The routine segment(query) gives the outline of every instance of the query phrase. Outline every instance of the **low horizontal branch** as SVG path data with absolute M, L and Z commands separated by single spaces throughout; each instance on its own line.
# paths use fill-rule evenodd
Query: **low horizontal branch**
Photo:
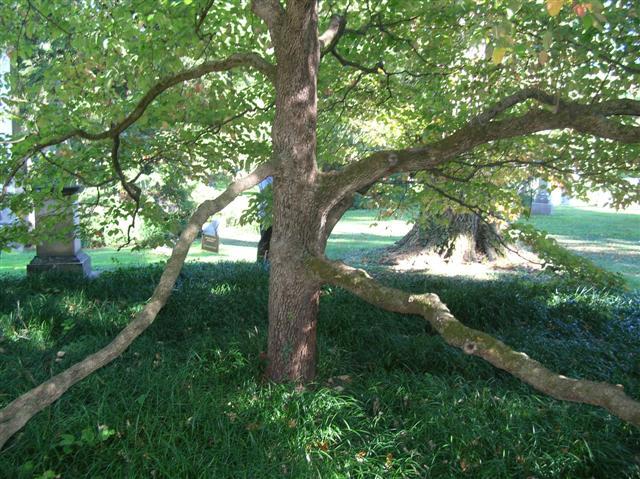
M 623 420 L 640 428 L 640 402 L 626 395 L 622 387 L 603 382 L 599 382 L 569 378 L 551 371 L 524 353 L 515 351 L 501 341 L 486 333 L 465 326 L 454 317 L 444 303 L 434 294 L 412 294 L 379 284 L 364 271 L 318 257 L 308 259 L 308 265 L 317 277 L 324 282 L 344 288 L 362 299 L 383 309 L 400 313 L 420 315 L 439 333 L 448 344 L 457 348 L 468 354 L 482 358 L 498 368 L 506 371 L 530 385 L 534 388 L 557 399 L 593 405 L 601 407 Z

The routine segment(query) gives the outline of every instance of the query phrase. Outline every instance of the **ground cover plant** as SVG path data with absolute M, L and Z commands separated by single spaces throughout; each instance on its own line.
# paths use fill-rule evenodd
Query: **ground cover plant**
M 323 288 L 320 336 L 321 351 L 317 380 L 303 388 L 264 382 L 264 350 L 267 332 L 268 273 L 257 264 L 187 264 L 177 283 L 174 293 L 156 321 L 120 358 L 80 383 L 43 414 L 36 416 L 0 454 L 1 477 L 142 477 L 472 477 L 500 478 L 523 477 L 640 477 L 640 431 L 601 409 L 553 400 L 482 361 L 447 346 L 439 335 L 426 334 L 423 318 L 384 312 L 337 288 Z M 406 274 L 396 275 L 380 271 L 376 276 L 383 284 L 418 291 L 436 291 L 463 322 L 496 335 L 564 374 L 622 384 L 631 395 L 640 395 L 640 304 L 637 293 L 617 294 L 565 286 L 561 283 L 519 280 L 476 281 Z M 0 277 L 0 363 L 1 405 L 109 342 L 144 304 L 161 272 L 161 265 L 108 271 L 95 280 Z
M 94 190 L 83 211 L 101 207 L 100 227 L 107 236 L 119 227 L 119 220 L 140 217 L 174 235 L 173 251 L 150 299 L 110 344 L 10 402 L 0 413 L 0 448 L 36 414 L 59 399 L 69 388 L 118 357 L 152 324 L 174 290 L 187 254 L 203 224 L 240 194 L 273 176 L 266 376 L 275 383 L 315 381 L 319 300 L 324 286 L 340 286 L 384 310 L 421 315 L 448 344 L 508 372 L 556 399 L 599 405 L 627 422 L 640 426 L 640 403 L 616 385 L 561 376 L 488 334 L 462 325 L 434 293 L 413 294 L 381 285 L 365 273 L 325 258 L 328 236 L 359 194 L 381 195 L 378 186 L 406 182 L 427 201 L 449 209 L 451 203 L 503 221 L 522 209 L 517 185 L 535 176 L 564 185 L 570 193 L 602 188 L 609 191 L 617 207 L 639 200 L 637 187 L 640 102 L 637 96 L 637 57 L 632 53 L 640 22 L 634 1 L 588 3 L 548 2 L 448 2 L 271 0 L 231 2 L 165 0 L 133 2 L 45 2 L 14 0 L 0 4 L 0 46 L 8 52 L 11 69 L 3 78 L 18 126 L 0 151 L 0 171 L 4 182 L 0 204 L 15 213 L 16 221 L 0 231 L 0 247 L 12 242 L 37 242 L 57 220 L 52 214 L 31 229 L 27 215 L 49 201 L 70 205 L 65 186 L 74 181 Z M 234 178 L 223 193 L 193 209 L 183 201 L 185 181 L 205 182 L 221 171 Z

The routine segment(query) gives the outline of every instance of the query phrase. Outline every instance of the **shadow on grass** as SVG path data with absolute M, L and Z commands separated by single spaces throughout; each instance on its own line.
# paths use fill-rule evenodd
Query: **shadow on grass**
M 305 390 L 263 383 L 261 354 L 266 345 L 268 284 L 267 272 L 254 264 L 187 264 L 168 303 L 155 322 L 119 359 L 72 388 L 57 404 L 35 418 L 0 456 L 0 471 L 9 471 L 9 477 L 31 477 L 49 470 L 66 477 L 268 477 L 351 476 L 458 477 L 464 473 L 477 477 L 571 476 L 576 477 L 631 477 L 640 472 L 633 456 L 640 446 L 640 433 L 599 410 L 555 401 L 538 395 L 512 377 L 446 346 L 439 337 L 426 334 L 423 319 L 383 312 L 338 289 L 324 288 L 319 326 L 320 364 L 318 382 Z M 640 398 L 639 338 L 640 311 L 634 298 L 565 289 L 560 285 L 514 281 L 489 282 L 380 273 L 382 282 L 414 291 L 436 291 L 464 323 L 498 334 L 505 340 L 563 373 L 623 383 L 631 395 Z M 66 278 L 1 278 L 0 323 L 4 337 L 0 362 L 1 404 L 108 343 L 148 298 L 162 270 L 158 266 L 107 272 L 95 281 Z M 102 441 L 82 440 L 83 431 L 100 429 L 115 432 Z M 74 436 L 74 443 L 64 446 L 65 434 Z M 56 363 L 58 350 L 67 353 Z

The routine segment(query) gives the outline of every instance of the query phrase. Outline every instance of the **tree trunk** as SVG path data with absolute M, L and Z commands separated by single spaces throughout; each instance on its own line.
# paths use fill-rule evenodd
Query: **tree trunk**
M 429 217 L 416 223 L 410 231 L 390 248 L 383 261 L 387 263 L 396 263 L 401 259 L 422 254 L 435 253 L 450 261 L 459 262 L 473 262 L 485 259 L 493 261 L 502 254 L 497 230 L 495 226 L 486 224 L 478 215 L 471 213 L 461 214 L 451 212 L 435 217 Z
M 300 0 L 288 4 L 280 19 L 274 40 L 277 63 L 276 90 L 276 111 L 272 133 L 274 154 L 279 169 L 274 177 L 273 230 L 270 248 L 270 272 L 268 358 L 267 377 L 279 382 L 285 381 L 304 382 L 314 379 L 316 363 L 316 328 L 320 283 L 310 278 L 304 260 L 308 254 L 321 254 L 320 225 L 316 200 L 316 181 L 318 174 L 316 161 L 317 81 L 319 52 L 316 0 Z

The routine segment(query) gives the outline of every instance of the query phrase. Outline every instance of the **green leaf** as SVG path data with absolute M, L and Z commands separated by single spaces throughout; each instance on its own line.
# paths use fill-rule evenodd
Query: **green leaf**
M 551 30 L 547 30 L 544 34 L 542 39 L 543 41 L 543 47 L 545 50 L 549 50 L 553 41 L 553 33 Z
M 493 49 L 492 56 L 492 64 L 497 65 L 501 64 L 507 51 L 508 50 L 504 47 L 498 47 Z

